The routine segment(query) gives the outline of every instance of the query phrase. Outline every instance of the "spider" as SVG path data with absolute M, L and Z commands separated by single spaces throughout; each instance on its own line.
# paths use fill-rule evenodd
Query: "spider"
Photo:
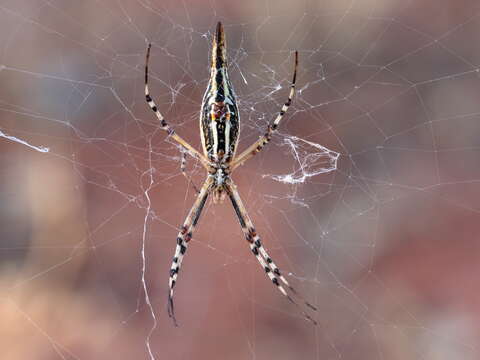
M 200 114 L 200 129 L 203 154 L 196 150 L 173 130 L 161 114 L 149 93 L 148 82 L 148 67 L 151 45 L 147 47 L 145 70 L 145 91 L 146 101 L 159 120 L 161 128 L 174 140 L 180 144 L 182 151 L 181 171 L 186 176 L 185 170 L 186 154 L 198 159 L 209 174 L 200 189 L 196 189 L 197 197 L 178 234 L 176 247 L 170 271 L 168 301 L 168 315 L 172 318 L 174 325 L 178 327 L 174 312 L 173 292 L 182 262 L 193 233 L 209 195 L 212 194 L 214 203 L 221 203 L 228 196 L 233 206 L 243 232 L 252 252 L 272 282 L 289 301 L 296 305 L 306 319 L 316 325 L 316 321 L 302 309 L 298 302 L 288 293 L 287 289 L 296 296 L 309 308 L 316 311 L 315 307 L 303 299 L 288 282 L 267 252 L 259 237 L 240 197 L 236 186 L 231 178 L 231 173 L 237 168 L 262 150 L 269 141 L 290 106 L 295 93 L 295 86 L 299 52 L 295 51 L 295 60 L 293 78 L 288 98 L 278 114 L 262 136 L 239 155 L 235 154 L 239 137 L 239 113 L 233 88 L 228 76 L 228 69 L 225 34 L 222 24 L 218 22 L 212 44 L 210 79 L 203 99 Z

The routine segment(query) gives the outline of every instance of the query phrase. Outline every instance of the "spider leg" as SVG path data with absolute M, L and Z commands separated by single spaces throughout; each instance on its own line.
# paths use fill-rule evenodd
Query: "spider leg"
M 290 285 L 286 279 L 282 274 L 280 270 L 271 257 L 269 256 L 261 242 L 261 241 L 258 235 L 254 235 L 254 246 L 258 249 L 262 256 L 266 261 L 268 265 L 275 275 L 277 275 L 280 279 L 293 293 L 299 297 L 301 297 L 295 289 Z M 302 299 L 307 307 L 317 312 L 317 308 L 308 302 Z
M 305 318 L 310 321 L 316 326 L 317 322 L 301 308 L 299 304 L 289 295 L 280 281 L 299 298 L 311 309 L 315 311 L 317 310 L 315 307 L 303 299 L 293 287 L 289 284 L 263 246 L 259 237 L 256 232 L 253 224 L 243 204 L 235 185 L 231 181 L 227 186 L 227 191 L 241 226 L 243 232 L 246 239 L 249 243 L 251 250 L 272 282 L 285 297 L 296 306 L 297 306 Z
M 177 325 L 176 319 L 174 314 L 173 291 L 183 259 L 187 249 L 188 243 L 192 239 L 192 234 L 199 219 L 209 194 L 212 181 L 208 178 L 204 183 L 197 196 L 197 198 L 185 220 L 177 236 L 177 243 L 170 270 L 169 283 L 168 306 L 168 314 L 173 320 L 176 327 Z
M 197 194 L 200 192 L 195 184 L 188 176 L 186 172 L 187 152 L 182 147 L 181 151 L 182 155 L 180 169 L 183 175 L 186 179 L 188 183 L 191 183 L 194 189 Z
M 177 134 L 173 128 L 172 129 L 158 109 L 155 103 L 150 94 L 148 84 L 148 67 L 150 55 L 151 44 L 149 44 L 147 49 L 145 67 L 145 93 L 146 101 L 150 108 L 156 115 L 160 123 L 162 129 L 185 149 L 194 157 L 199 159 L 204 167 L 207 168 L 208 164 L 208 160 L 187 142 Z
M 251 145 L 232 161 L 231 167 L 231 171 L 261 151 L 263 148 L 271 139 L 272 134 L 277 130 L 279 124 L 290 106 L 292 101 L 295 94 L 296 81 L 296 77 L 298 64 L 298 51 L 295 51 L 295 60 L 293 77 L 288 98 L 284 104 L 282 108 L 273 122 L 269 125 L 265 134 L 259 138 L 256 142 Z

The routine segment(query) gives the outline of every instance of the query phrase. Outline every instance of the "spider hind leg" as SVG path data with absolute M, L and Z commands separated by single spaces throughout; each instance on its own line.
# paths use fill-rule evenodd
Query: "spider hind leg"
M 174 311 L 173 293 L 174 289 L 184 256 L 186 252 L 188 244 L 192 237 L 192 234 L 197 224 L 208 197 L 209 191 L 210 193 L 211 180 L 207 179 L 198 193 L 197 198 L 185 220 L 177 236 L 177 243 L 169 274 L 169 282 L 168 305 L 167 309 L 169 317 L 171 317 L 175 325 L 178 326 L 175 316 Z
M 289 289 L 294 296 L 300 300 L 310 309 L 317 312 L 317 308 L 308 302 L 304 300 L 302 296 L 289 284 L 263 246 L 259 237 L 256 232 L 252 222 L 242 202 L 235 185 L 231 181 L 228 186 L 228 193 L 246 239 L 249 242 L 251 251 L 255 256 L 269 278 L 277 288 L 289 301 L 295 305 L 306 319 L 316 325 L 317 323 L 286 290 L 282 283 Z

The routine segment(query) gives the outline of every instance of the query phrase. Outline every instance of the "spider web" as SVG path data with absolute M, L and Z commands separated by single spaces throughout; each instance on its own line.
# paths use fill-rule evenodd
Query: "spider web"
M 2 221 L 0 276 L 0 342 L 4 359 L 212 359 L 477 359 L 479 355 L 478 260 L 480 106 L 479 51 L 480 5 L 474 1 L 404 1 L 368 0 L 284 1 L 42 1 L 5 1 L 0 4 L 0 121 Z M 205 175 L 199 163 L 188 159 L 188 183 L 180 172 L 181 151 L 160 128 L 144 100 L 143 75 L 146 44 L 152 42 L 150 90 L 163 114 L 180 135 L 200 150 L 198 119 L 200 102 L 208 80 L 208 62 L 212 32 L 219 19 L 225 25 L 232 78 L 241 115 L 240 151 L 261 136 L 288 96 L 295 48 L 300 52 L 297 96 L 269 146 L 232 175 L 266 248 L 294 286 L 318 308 L 316 328 L 272 286 L 248 248 L 230 204 L 207 205 L 191 243 L 174 291 L 179 328 L 174 327 L 166 312 L 168 273 L 177 232 L 195 197 L 192 184 L 200 185 Z

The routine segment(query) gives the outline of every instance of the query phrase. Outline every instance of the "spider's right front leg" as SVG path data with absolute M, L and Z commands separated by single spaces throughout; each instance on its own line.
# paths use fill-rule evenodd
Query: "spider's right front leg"
M 268 126 L 267 130 L 263 136 L 262 136 L 245 150 L 237 157 L 234 158 L 231 164 L 231 171 L 235 170 L 239 166 L 243 164 L 262 150 L 266 144 L 268 144 L 271 139 L 272 135 L 277 129 L 279 125 L 285 114 L 291 105 L 293 98 L 295 94 L 296 85 L 296 81 L 298 62 L 298 53 L 299 52 L 295 51 L 295 57 L 294 70 L 292 82 L 290 88 L 290 92 L 287 100 L 284 104 L 274 121 Z
M 199 219 L 209 194 L 212 182 L 210 176 L 204 183 L 197 196 L 197 198 L 183 224 L 177 236 L 177 244 L 170 271 L 169 284 L 168 307 L 168 314 L 173 320 L 175 325 L 177 326 L 177 324 L 174 313 L 173 295 L 173 291 L 183 259 L 187 249 L 188 243 L 191 240 L 194 229 Z

